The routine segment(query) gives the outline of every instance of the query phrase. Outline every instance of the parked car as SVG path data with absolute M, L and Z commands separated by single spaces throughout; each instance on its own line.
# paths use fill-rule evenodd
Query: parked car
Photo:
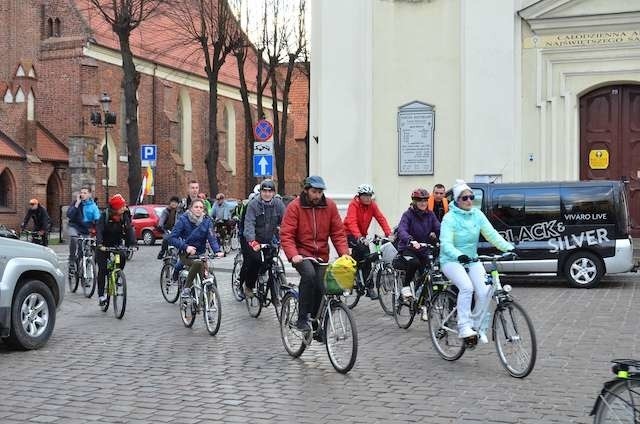
M 10 238 L 0 237 L 0 338 L 12 347 L 26 350 L 39 348 L 46 344 L 54 330 L 57 309 L 62 302 L 64 295 L 64 274 L 60 269 L 57 255 L 50 248 Z
M 8 228 L 4 225 L 0 225 L 0 237 L 4 237 L 14 239 L 19 239 L 19 237 L 17 233 L 13 230 Z
M 512 274 L 551 273 L 565 277 L 570 287 L 589 288 L 597 286 L 604 274 L 628 272 L 633 269 L 633 246 L 631 237 L 627 187 L 622 181 L 597 181 L 493 184 L 469 183 L 475 194 L 474 206 L 480 207 L 494 227 L 509 241 L 516 242 L 519 258 L 514 261 L 499 262 L 499 271 Z M 481 236 L 478 254 L 489 254 L 498 252 Z
M 161 239 L 164 234 L 158 227 L 159 218 L 166 205 L 158 205 L 150 204 L 148 205 L 134 205 L 129 207 L 132 215 L 132 222 L 137 240 L 142 240 L 145 245 L 153 245 L 157 239 Z

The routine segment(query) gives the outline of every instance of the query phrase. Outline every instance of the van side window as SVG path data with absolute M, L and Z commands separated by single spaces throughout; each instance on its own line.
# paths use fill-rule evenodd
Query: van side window
M 491 213 L 493 219 L 499 221 L 506 226 L 520 226 L 524 225 L 525 219 L 525 198 L 522 190 L 517 190 L 510 189 L 506 190 L 494 190 L 492 197 L 493 201 Z
M 525 194 L 525 226 L 531 226 L 543 222 L 557 220 L 560 215 L 560 191 L 558 187 L 548 187 L 546 188 L 534 188 L 526 189 Z
M 591 224 L 615 223 L 615 216 L 613 194 L 613 186 L 590 186 L 588 187 L 564 187 L 561 189 L 562 205 L 562 217 L 568 225 Z

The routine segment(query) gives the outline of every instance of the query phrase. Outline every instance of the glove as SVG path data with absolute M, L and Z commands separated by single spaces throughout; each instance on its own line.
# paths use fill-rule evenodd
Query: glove
M 101 251 L 106 251 L 106 250 L 105 246 L 101 245 L 98 245 L 97 248 Z
M 255 240 L 252 241 L 248 243 L 251 248 L 255 251 L 261 250 L 260 249 L 260 243 Z
M 463 254 L 463 255 L 458 256 L 457 261 L 462 264 L 467 264 L 471 262 L 471 258 L 469 256 Z

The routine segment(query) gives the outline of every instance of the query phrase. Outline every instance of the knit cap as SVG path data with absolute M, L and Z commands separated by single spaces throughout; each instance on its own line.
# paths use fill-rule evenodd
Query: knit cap
M 458 199 L 461 193 L 466 190 L 472 191 L 470 187 L 467 185 L 465 181 L 461 179 L 457 179 L 453 187 L 453 199 L 454 201 Z

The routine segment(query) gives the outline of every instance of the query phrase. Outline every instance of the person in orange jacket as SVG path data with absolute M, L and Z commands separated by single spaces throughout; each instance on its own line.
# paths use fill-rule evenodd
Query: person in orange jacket
M 352 250 L 352 257 L 358 261 L 363 273 L 363 279 L 366 282 L 371 270 L 371 263 L 367 261 L 360 263 L 369 253 L 369 247 L 366 238 L 371 221 L 374 217 L 387 237 L 391 234 L 391 229 L 385 217 L 377 205 L 373 198 L 374 190 L 372 186 L 368 184 L 362 184 L 358 186 L 356 195 L 349 204 L 344 222 L 345 231 L 347 235 L 349 246 Z M 378 297 L 372 285 L 365 288 L 368 296 L 373 300 Z
M 432 195 L 428 200 L 427 209 L 435 214 L 439 222 L 442 222 L 443 217 L 447 213 L 449 209 L 447 200 L 445 197 L 445 186 L 442 184 L 435 184 L 433 188 Z

